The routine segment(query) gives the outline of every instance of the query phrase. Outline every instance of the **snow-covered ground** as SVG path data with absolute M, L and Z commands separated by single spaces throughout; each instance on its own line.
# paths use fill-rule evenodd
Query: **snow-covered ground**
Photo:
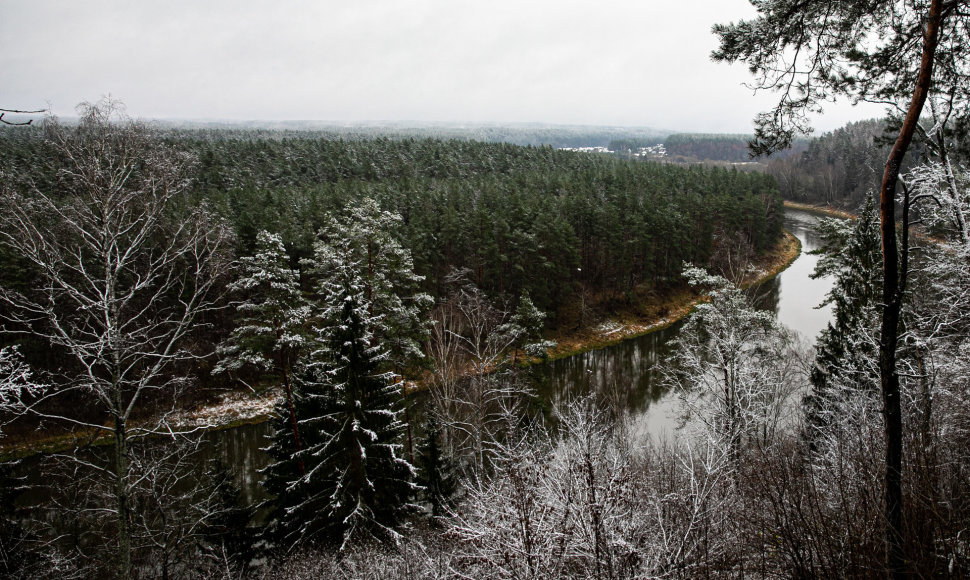
M 237 391 L 229 392 L 222 395 L 219 402 L 198 409 L 177 411 L 170 421 L 176 426 L 181 428 L 202 427 L 215 427 L 232 423 L 242 420 L 249 420 L 269 416 L 273 411 L 274 405 L 282 396 L 282 388 L 273 388 L 260 393 L 241 392 Z

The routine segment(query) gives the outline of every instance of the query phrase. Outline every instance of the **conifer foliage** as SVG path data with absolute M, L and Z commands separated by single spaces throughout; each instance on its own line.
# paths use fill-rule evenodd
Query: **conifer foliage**
M 331 283 L 331 298 L 325 312 L 326 325 L 322 329 L 323 352 L 316 375 L 319 381 L 307 396 L 317 413 L 300 421 L 320 440 L 305 451 L 307 461 L 313 465 L 301 483 L 307 488 L 307 507 L 311 508 L 300 533 L 309 539 L 320 533 L 326 540 L 338 542 L 343 549 L 350 540 L 371 536 L 381 540 L 396 536 L 393 528 L 409 510 L 408 498 L 416 490 L 411 482 L 413 468 L 400 455 L 404 426 L 399 417 L 401 399 L 394 374 L 380 369 L 388 354 L 373 339 L 374 319 L 367 314 L 368 304 L 364 296 L 365 286 L 358 277 L 350 275 Z
M 833 402 L 840 390 L 877 392 L 878 388 L 878 370 L 872 361 L 876 360 L 877 338 L 875 334 L 881 289 L 880 270 L 881 259 L 878 221 L 871 196 L 862 209 L 856 222 L 835 219 L 821 220 L 819 227 L 824 243 L 817 252 L 822 256 L 812 277 L 832 276 L 835 282 L 824 303 L 834 306 L 834 319 L 818 337 L 816 361 L 811 373 L 812 391 L 806 400 L 809 426 L 818 428 L 830 422 Z
M 430 307 L 433 301 L 430 296 L 416 290 L 424 277 L 415 274 L 410 250 L 403 247 L 396 235 L 400 227 L 401 215 L 382 210 L 373 199 L 365 198 L 355 205 L 346 209 L 343 216 L 330 218 L 318 233 L 313 259 L 304 262 L 311 274 L 318 282 L 317 292 L 321 300 L 328 301 L 340 284 L 350 282 L 350 276 L 355 279 L 354 284 L 360 284 L 362 303 L 372 321 L 369 329 L 387 352 L 387 363 L 399 371 L 423 357 L 422 343 L 428 338 L 427 325 L 422 316 Z
M 275 496 L 267 539 L 286 548 L 312 544 L 333 546 L 341 551 L 364 540 L 396 540 L 398 527 L 413 508 L 410 499 L 418 489 L 412 482 L 414 470 L 401 453 L 405 425 L 401 420 L 403 405 L 400 375 L 395 372 L 417 358 L 423 327 L 421 322 L 424 306 L 431 299 L 412 290 L 421 279 L 413 274 L 410 255 L 393 236 L 393 225 L 401 217 L 379 210 L 373 202 L 366 200 L 346 213 L 345 219 L 333 219 L 320 231 L 313 258 L 304 262 L 315 288 L 310 308 L 314 336 L 308 354 L 300 364 L 293 385 L 294 412 L 303 446 L 286 435 L 287 426 L 280 419 L 269 451 L 274 461 L 266 470 L 266 489 Z
M 280 235 L 261 230 L 257 236 L 256 255 L 239 259 L 240 277 L 229 285 L 229 290 L 244 297 L 235 307 L 240 318 L 227 341 L 216 350 L 222 358 L 213 370 L 214 374 L 233 372 L 249 366 L 264 372 L 274 370 L 279 371 L 284 389 L 286 408 L 281 411 L 288 421 L 295 451 L 302 448 L 294 406 L 294 398 L 291 380 L 292 370 L 302 352 L 306 349 L 309 336 L 307 326 L 311 311 L 310 303 L 303 297 L 299 284 L 299 273 L 287 267 L 289 260 Z
M 288 257 L 280 235 L 263 230 L 257 234 L 256 255 L 239 259 L 240 277 L 229 285 L 229 290 L 243 297 L 236 307 L 239 318 L 229 340 L 217 349 L 222 358 L 213 372 L 217 373 L 238 370 L 248 364 L 265 371 L 275 369 L 280 372 L 284 383 L 288 383 L 288 377 L 297 356 L 306 345 L 307 333 L 306 326 L 311 310 L 300 289 L 298 272 L 288 267 Z

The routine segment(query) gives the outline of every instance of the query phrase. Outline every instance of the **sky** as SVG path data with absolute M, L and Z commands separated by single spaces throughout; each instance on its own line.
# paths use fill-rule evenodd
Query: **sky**
M 754 115 L 771 107 L 777 97 L 769 93 L 755 94 L 743 85 L 752 78 L 743 64 L 712 63 L 709 54 L 717 45 L 711 26 L 753 16 L 748 0 L 274 0 L 0 0 L 0 108 L 51 108 L 55 115 L 70 116 L 79 102 L 93 102 L 107 95 L 123 101 L 132 117 L 163 119 L 374 121 L 470 123 L 537 123 L 630 126 L 693 132 L 751 133 Z M 817 131 L 831 130 L 847 122 L 881 115 L 880 108 L 833 104 L 814 122 Z

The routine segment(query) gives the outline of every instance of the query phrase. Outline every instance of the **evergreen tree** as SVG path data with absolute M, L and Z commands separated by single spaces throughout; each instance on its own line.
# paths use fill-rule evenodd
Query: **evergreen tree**
M 251 257 L 244 257 L 239 260 L 240 278 L 229 285 L 229 290 L 245 297 L 235 306 L 239 317 L 237 325 L 227 340 L 217 351 L 221 358 L 212 374 L 237 371 L 245 367 L 253 367 L 264 372 L 275 370 L 280 373 L 284 389 L 286 408 L 280 411 L 289 420 L 289 432 L 296 450 L 302 449 L 297 421 L 291 377 L 294 364 L 307 345 L 308 336 L 307 323 L 311 313 L 310 306 L 301 293 L 298 273 L 288 267 L 289 259 L 280 236 L 263 230 L 257 234 L 256 253 Z
M 410 251 L 402 246 L 397 236 L 402 217 L 398 214 L 381 210 L 376 201 L 366 197 L 349 210 L 342 218 L 332 217 L 319 232 L 312 260 L 307 261 L 311 274 L 325 285 L 334 278 L 342 267 L 352 267 L 361 286 L 362 297 L 370 319 L 377 322 L 370 330 L 387 353 L 386 366 L 400 371 L 423 358 L 422 344 L 429 337 L 425 314 L 433 301 L 430 296 L 417 290 L 423 277 L 415 274 Z M 322 287 L 317 290 L 325 294 L 329 291 Z
M 852 391 L 877 391 L 879 374 L 874 362 L 877 358 L 877 333 L 879 298 L 881 294 L 879 223 L 871 196 L 866 202 L 855 222 L 837 219 L 823 220 L 818 227 L 824 243 L 817 252 L 822 256 L 812 277 L 833 276 L 835 281 L 824 303 L 834 306 L 834 319 L 818 337 L 816 360 L 811 373 L 812 391 L 806 398 L 806 411 L 810 428 L 819 428 L 829 423 L 832 404 L 836 397 L 850 395 Z
M 415 339 L 405 329 L 421 328 L 417 319 L 416 300 L 403 299 L 393 291 L 404 287 L 414 276 L 410 269 L 410 255 L 390 238 L 381 238 L 378 231 L 366 228 L 366 215 L 363 222 L 344 224 L 334 219 L 325 241 L 317 242 L 311 270 L 317 279 L 315 348 L 301 366 L 294 384 L 295 415 L 305 442 L 302 448 L 295 447 L 282 435 L 283 423 L 279 423 L 269 451 L 275 462 L 267 468 L 266 489 L 275 495 L 267 538 L 287 546 L 321 544 L 346 549 L 350 544 L 367 539 L 387 540 L 398 537 L 396 529 L 413 507 L 408 501 L 416 491 L 411 464 L 399 456 L 404 425 L 400 420 L 402 398 L 385 340 L 402 347 Z M 366 232 L 381 240 L 370 246 L 351 237 Z M 401 364 L 408 349 L 401 348 L 397 364 Z M 339 227 L 349 238 L 335 235 Z
M 257 234 L 255 255 L 239 259 L 240 277 L 229 285 L 229 290 L 243 297 L 236 305 L 238 316 L 237 325 L 226 342 L 217 349 L 220 359 L 213 374 L 237 371 L 249 365 L 263 371 L 277 370 L 281 375 L 284 385 L 289 387 L 289 378 L 295 361 L 307 342 L 307 322 L 312 310 L 300 290 L 298 272 L 288 267 L 289 258 L 283 245 L 281 236 L 264 230 Z
M 520 296 L 515 312 L 509 318 L 507 323 L 503 324 L 497 329 L 499 333 L 505 336 L 513 350 L 513 364 L 516 360 L 517 350 L 522 349 L 530 356 L 540 356 L 545 354 L 547 349 L 556 346 L 553 341 L 543 341 L 541 336 L 545 314 L 535 306 L 529 295 L 528 291 L 524 291 Z
M 423 497 L 430 506 L 432 519 L 444 516 L 447 508 L 452 502 L 458 487 L 458 483 L 455 465 L 451 458 L 446 455 L 440 444 L 441 426 L 438 418 L 433 409 L 429 408 L 426 413 L 427 419 L 425 426 L 425 439 L 419 447 L 416 459 L 416 466 L 418 470 L 417 482 L 423 490 Z
M 404 426 L 399 419 L 401 402 L 394 375 L 380 370 L 388 354 L 375 342 L 372 329 L 377 321 L 369 315 L 365 284 L 353 273 L 353 265 L 348 265 L 341 274 L 326 283 L 329 298 L 324 309 L 320 340 L 322 348 L 316 352 L 302 377 L 303 396 L 298 408 L 301 430 L 309 434 L 306 448 L 292 455 L 306 463 L 306 475 L 289 484 L 284 493 L 295 503 L 280 513 L 282 527 L 290 544 L 320 543 L 345 549 L 350 543 L 372 538 L 384 541 L 397 537 L 396 529 L 412 506 L 408 500 L 417 488 L 411 481 L 414 469 L 399 455 Z
M 285 398 L 277 403 L 271 423 L 272 429 L 269 446 L 264 449 L 272 460 L 262 471 L 263 476 L 262 485 L 271 498 L 260 504 L 259 508 L 268 510 L 265 527 L 261 530 L 261 548 L 271 553 L 295 547 L 303 514 L 293 514 L 293 509 L 308 499 L 308 493 L 301 484 L 306 472 L 314 466 L 305 464 L 305 455 L 297 455 L 300 451 L 319 442 L 321 434 L 301 426 L 301 447 L 297 447 L 293 435 L 289 403 Z M 293 416 L 318 416 L 317 400 L 308 398 L 305 394 L 321 387 L 316 377 L 316 369 L 300 363 L 293 374 L 292 389 Z

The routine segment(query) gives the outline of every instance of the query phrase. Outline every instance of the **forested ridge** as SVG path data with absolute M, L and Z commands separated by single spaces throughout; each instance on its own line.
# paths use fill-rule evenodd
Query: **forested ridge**
M 891 147 L 892 125 L 885 120 L 873 119 L 850 123 L 833 131 L 817 136 L 810 141 L 806 150 L 799 155 L 785 158 L 768 160 L 766 171 L 777 178 L 783 196 L 793 201 L 831 205 L 855 210 L 862 205 L 866 198 L 878 185 L 885 159 Z M 920 148 L 917 146 L 907 161 L 907 168 L 920 158 Z
M 899 120 L 889 119 L 871 119 L 848 123 L 844 126 L 811 139 L 800 154 L 766 161 L 766 172 L 777 179 L 781 193 L 785 199 L 799 202 L 833 206 L 853 211 L 864 205 L 869 193 L 878 188 L 886 157 L 891 149 L 893 137 L 898 129 Z M 936 121 L 929 116 L 921 121 L 921 129 L 903 166 L 905 171 L 934 158 L 934 154 L 926 144 L 929 139 L 931 147 L 935 136 L 928 136 L 927 132 L 932 131 Z M 967 128 L 955 120 L 952 127 L 939 128 L 952 143 L 949 154 L 959 159 L 968 159 Z
M 238 235 L 238 255 L 250 255 L 258 230 L 279 232 L 295 262 L 310 255 L 314 236 L 327 216 L 369 197 L 402 218 L 400 236 L 414 257 L 416 272 L 425 277 L 424 288 L 433 295 L 442 295 L 446 275 L 453 269 L 471 269 L 475 283 L 493 296 L 517 296 L 526 290 L 539 308 L 555 314 L 566 310 L 581 288 L 617 301 L 640 284 L 661 285 L 675 283 L 683 262 L 704 264 L 738 244 L 755 252 L 766 250 L 780 235 L 782 214 L 777 188 L 769 176 L 718 169 L 651 164 L 554 149 L 454 140 L 380 138 L 359 140 L 260 136 L 256 139 L 241 131 L 163 132 L 165 141 L 199 159 L 192 191 L 229 219 Z M 15 173 L 18 166 L 30 168 L 33 176 L 44 147 L 38 131 L 32 138 L 9 130 L 4 133 L 4 163 Z
M 643 127 L 568 125 L 554 125 L 538 123 L 501 124 L 380 122 L 362 123 L 333 123 L 313 121 L 178 121 L 163 123 L 162 127 L 180 131 L 187 130 L 199 135 L 223 138 L 229 134 L 246 139 L 257 138 L 277 139 L 281 137 L 358 140 L 375 138 L 457 140 L 530 146 L 550 146 L 556 148 L 606 146 L 613 139 L 661 140 L 670 132 Z
M 667 137 L 664 143 L 668 154 L 676 159 L 691 160 L 717 160 L 737 163 L 755 161 L 752 156 L 747 144 L 752 139 L 752 135 L 710 134 L 688 133 L 676 133 Z M 790 148 L 778 152 L 772 156 L 780 159 L 798 155 L 805 147 L 805 143 L 802 139 L 794 142 Z

